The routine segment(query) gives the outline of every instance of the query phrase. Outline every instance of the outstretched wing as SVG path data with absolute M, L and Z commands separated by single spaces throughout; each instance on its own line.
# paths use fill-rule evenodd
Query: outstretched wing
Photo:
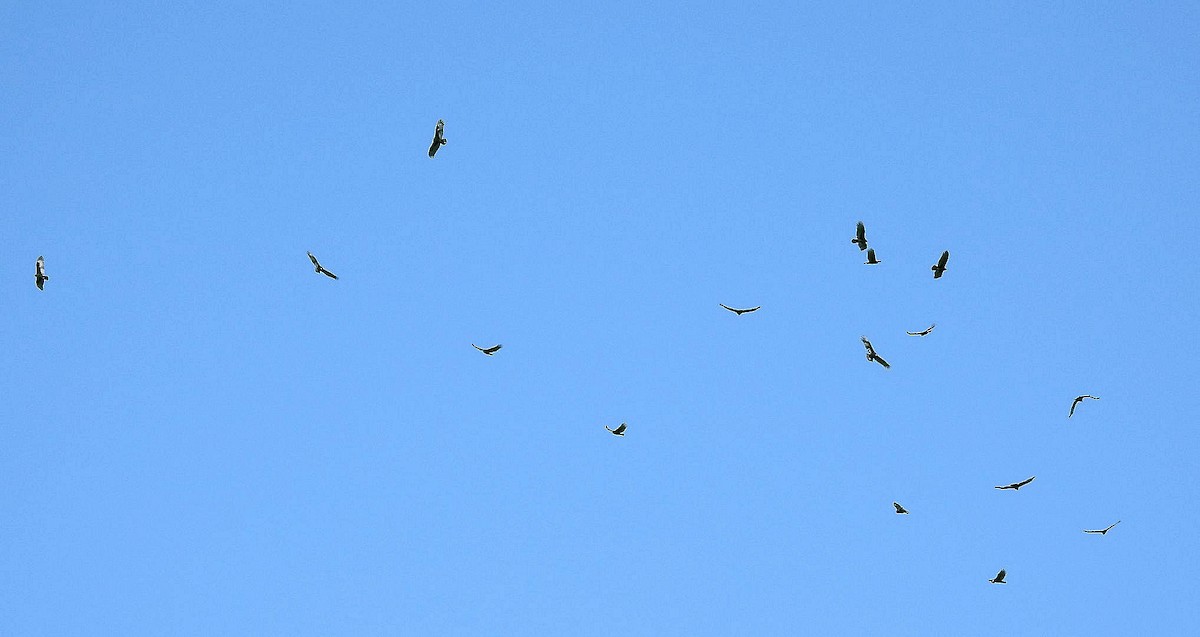
M 1027 479 L 1017 483 L 1015 483 L 1015 487 L 1018 488 L 1026 485 L 1030 483 L 1034 480 L 1036 476 L 1032 476 Z
M 945 269 L 946 264 L 948 260 L 949 254 L 948 250 L 943 252 L 938 262 L 939 269 Z
M 993 581 L 997 583 L 1002 583 L 1006 576 L 1006 569 L 1001 569 L 996 576 Z
M 621 435 L 626 431 L 627 425 L 626 423 L 622 423 L 612 432 L 616 434 Z
M 876 353 L 873 357 L 874 360 L 880 364 L 886 369 L 890 369 L 890 364 L 884 359 Z
M 760 309 L 761 307 L 762 306 L 757 306 L 755 307 L 746 309 L 742 309 L 740 313 L 749 313 L 754 312 Z
M 865 336 L 860 337 L 862 342 L 864 345 L 868 353 L 871 357 L 875 357 L 875 352 L 871 343 Z
M 737 310 L 722 303 L 723 304 L 718 304 L 722 307 L 727 310 L 732 312 L 737 313 Z
M 316 258 L 310 250 L 307 254 L 310 260 L 315 267 L 319 270 L 321 266 L 317 258 Z
M 858 244 L 860 251 L 867 249 L 867 242 L 865 236 L 865 226 L 863 222 L 859 221 L 856 227 L 856 243 Z
M 1069 418 L 1073 416 L 1073 413 L 1077 405 L 1082 401 L 1083 397 L 1076 397 L 1073 401 L 1069 413 Z
M 318 266 L 318 272 L 319 272 L 335 280 L 338 279 L 337 275 L 326 269 L 322 267 Z
M 899 503 L 895 502 L 893 502 L 897 514 L 906 514 L 908 513 Z
M 1118 521 L 1114 523 L 1105 529 L 1104 528 L 1104 533 L 1106 533 L 1118 524 L 1120 523 L 1120 519 Z
M 498 351 L 502 348 L 502 344 L 498 344 L 494 346 L 483 350 L 482 351 L 487 354 L 493 354 Z

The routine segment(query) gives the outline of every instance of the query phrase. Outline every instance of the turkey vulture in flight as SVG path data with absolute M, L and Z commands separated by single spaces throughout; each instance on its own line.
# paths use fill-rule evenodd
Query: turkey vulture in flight
M 919 332 L 913 332 L 905 331 L 910 336 L 917 336 L 922 337 L 927 335 L 932 332 L 936 326 L 936 322 L 924 330 Z
M 862 251 L 867 249 L 867 240 L 865 236 L 865 227 L 862 221 L 858 221 L 856 229 L 856 237 L 852 239 L 852 243 L 857 244 L 861 252 Z
M 496 352 L 502 348 L 502 344 L 498 344 L 492 347 L 488 348 L 481 348 L 473 343 L 471 346 L 489 356 L 493 355 Z
M 1115 526 L 1121 522 L 1119 520 L 1106 528 L 1101 530 L 1084 530 L 1083 533 L 1095 534 L 1099 534 L 1104 535 Z
M 314 255 L 310 251 L 307 254 L 315 268 L 315 272 L 318 273 L 323 274 L 335 280 L 339 279 L 335 274 L 329 271 L 322 266 Z
M 893 502 L 893 506 L 894 506 L 896 510 L 896 514 L 908 514 L 909 512 L 905 509 L 897 502 Z
M 861 339 L 867 351 L 866 357 L 869 362 L 876 362 L 883 366 L 885 369 L 890 368 L 890 364 L 875 352 L 871 343 L 864 335 Z
M 938 263 L 931 267 L 935 279 L 941 278 L 946 269 L 946 265 L 949 255 L 949 251 L 944 251 L 939 259 Z
M 1085 399 L 1099 400 L 1099 397 L 1094 396 L 1090 395 L 1080 395 L 1075 398 L 1071 406 L 1069 413 L 1069 418 L 1073 416 L 1073 413 L 1077 405 Z
M 752 308 L 744 309 L 737 309 L 727 306 L 723 304 L 718 304 L 722 307 L 740 316 L 745 313 L 755 312 L 761 308 L 761 306 L 757 306 Z
M 439 119 L 436 125 L 434 137 L 428 152 L 428 157 L 433 158 L 439 148 L 447 143 L 447 140 L 443 137 L 444 121 Z
M 867 261 L 863 264 L 873 265 L 881 263 L 881 261 L 877 260 L 874 248 L 870 248 L 867 252 Z
M 1003 486 L 996 486 L 993 488 L 1004 490 L 1006 489 L 1019 490 L 1019 488 L 1028 484 L 1034 480 L 1036 476 L 1033 476 L 1023 481 Z
M 626 431 L 627 425 L 623 421 L 615 430 L 607 426 L 604 427 L 614 435 L 619 436 L 624 436 L 624 432 Z
M 1001 569 L 994 579 L 989 579 L 988 582 L 995 584 L 1007 584 L 1004 580 L 1006 576 L 1006 570 Z
M 36 261 L 35 270 L 35 277 L 36 285 L 39 290 L 43 290 L 45 281 L 49 280 L 49 276 L 44 273 L 44 261 L 43 256 L 39 256 Z

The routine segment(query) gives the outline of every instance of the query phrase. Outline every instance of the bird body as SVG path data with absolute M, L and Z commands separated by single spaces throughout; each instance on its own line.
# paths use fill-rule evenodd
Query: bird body
M 881 263 L 881 261 L 877 260 L 875 250 L 871 248 L 867 250 L 867 261 L 863 264 L 870 265 L 875 265 Z
M 1099 534 L 1104 535 L 1115 526 L 1121 522 L 1119 520 L 1106 528 L 1101 530 L 1084 530 L 1083 533 L 1094 534 Z
M 876 362 L 883 366 L 886 369 L 890 369 L 890 364 L 876 353 L 870 341 L 864 336 L 860 338 L 866 349 L 866 357 L 869 362 Z
M 996 584 L 1005 584 L 1008 583 L 1004 581 L 1006 576 L 1006 570 L 1001 569 L 995 578 L 987 580 L 991 583 Z
M 998 486 L 993 487 L 1001 490 L 1011 489 L 1012 490 L 1019 490 L 1023 486 L 1028 484 L 1034 480 L 1036 476 L 1032 476 L 1027 479 L 1020 482 L 1014 483 L 1008 485 Z
M 757 306 L 752 308 L 740 309 L 733 308 L 723 304 L 718 304 L 723 308 L 735 313 L 739 316 L 745 313 L 750 313 L 759 310 L 762 306 Z
M 1080 403 L 1085 399 L 1099 400 L 1099 397 L 1090 395 L 1080 395 L 1075 398 L 1072 403 L 1069 413 L 1069 418 L 1073 416 L 1076 406 Z
M 337 280 L 338 276 L 323 267 L 315 256 L 311 252 L 307 252 L 309 258 L 315 268 L 315 273 L 323 274 L 330 278 Z
M 492 356 L 496 352 L 502 348 L 502 344 L 498 344 L 492 347 L 486 348 L 482 348 L 472 343 L 472 347 L 476 349 L 489 356 Z
M 614 435 L 619 436 L 624 436 L 627 427 L 626 423 L 622 422 L 616 429 L 611 428 L 606 425 L 605 428 Z
M 944 251 L 936 264 L 931 267 L 935 279 L 941 278 L 946 270 L 946 265 L 949 255 L 949 251 Z
M 43 291 L 44 287 L 44 283 L 51 278 L 45 274 L 44 267 L 44 260 L 43 256 L 39 256 L 36 261 L 35 266 L 35 282 L 38 289 Z
M 860 251 L 866 250 L 868 247 L 865 235 L 865 226 L 863 222 L 859 221 L 856 227 L 856 236 L 850 241 L 859 247 Z
M 897 502 L 892 502 L 895 509 L 895 514 L 908 514 L 909 512 Z
M 440 119 L 436 123 L 434 137 L 428 152 L 428 157 L 433 158 L 439 148 L 447 143 L 447 140 L 443 137 L 444 121 Z
M 924 330 L 919 332 L 913 332 L 905 331 L 910 336 L 915 336 L 922 337 L 927 335 L 932 332 L 936 326 L 936 322 Z

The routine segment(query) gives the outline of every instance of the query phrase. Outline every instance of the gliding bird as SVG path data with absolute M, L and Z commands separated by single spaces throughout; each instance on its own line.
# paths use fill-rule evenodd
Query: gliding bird
M 315 268 L 315 272 L 318 273 L 323 274 L 335 280 L 339 279 L 335 274 L 329 271 L 322 266 L 314 255 L 310 251 L 307 254 Z

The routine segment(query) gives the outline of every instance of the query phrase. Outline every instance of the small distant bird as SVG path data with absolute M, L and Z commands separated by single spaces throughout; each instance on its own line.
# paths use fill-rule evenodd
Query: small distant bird
M 307 254 L 315 268 L 315 272 L 318 273 L 323 274 L 335 280 L 338 279 L 337 275 L 329 271 L 322 266 L 314 255 L 310 251 Z
M 1004 490 L 1006 489 L 1019 490 L 1019 488 L 1028 484 L 1034 480 L 1036 476 L 1033 476 L 1023 481 L 1003 486 L 996 486 L 993 488 Z
M 893 502 L 893 506 L 895 507 L 895 514 L 908 514 L 909 512 L 905 509 L 897 502 Z
M 875 251 L 872 247 L 867 252 L 867 261 L 863 264 L 869 265 L 873 265 L 881 263 L 878 259 L 877 261 Z
M 1094 396 L 1090 395 L 1080 395 L 1075 398 L 1071 406 L 1069 413 L 1069 418 L 1073 416 L 1073 413 L 1077 405 L 1085 399 L 1099 400 L 1099 397 Z
M 856 237 L 851 242 L 857 245 L 861 251 L 866 250 L 868 247 L 865 235 L 865 227 L 862 221 L 858 221 L 856 229 Z
M 1084 533 L 1095 534 L 1099 534 L 1104 535 L 1115 526 L 1120 523 L 1120 519 L 1114 523 L 1106 528 L 1101 530 L 1083 530 Z
M 935 327 L 936 327 L 936 323 L 932 323 L 929 327 L 922 331 L 918 332 L 914 332 L 906 331 L 909 336 L 915 336 L 922 337 L 927 335 L 932 332 Z
M 447 143 L 447 140 L 443 137 L 444 121 L 439 119 L 435 127 L 435 133 L 430 147 L 428 151 L 428 157 L 433 158 L 439 148 Z
M 727 306 L 723 304 L 718 304 L 722 307 L 740 316 L 745 313 L 755 312 L 761 308 L 761 306 L 757 306 L 752 308 L 742 309 L 737 309 Z
M 1007 584 L 1004 580 L 1006 576 L 1006 570 L 1001 569 L 995 578 L 987 580 L 991 583 L 996 584 Z
M 938 263 L 931 267 L 935 279 L 941 278 L 946 269 L 946 265 L 949 255 L 949 251 L 944 251 L 939 259 Z
M 627 425 L 623 421 L 615 430 L 607 426 L 604 427 L 614 435 L 619 436 L 624 436 L 624 432 L 626 431 Z
M 870 341 L 864 336 L 861 339 L 866 349 L 866 357 L 869 362 L 876 362 L 883 366 L 886 369 L 890 369 L 890 364 L 876 353 Z
M 489 356 L 491 356 L 502 348 L 502 344 L 498 344 L 492 347 L 488 348 L 482 348 L 472 343 L 472 347 L 480 351 Z
M 43 256 L 39 256 L 36 261 L 35 270 L 35 279 L 36 285 L 39 290 L 43 290 L 44 283 L 49 280 L 49 276 L 45 274 L 44 267 L 44 260 Z

